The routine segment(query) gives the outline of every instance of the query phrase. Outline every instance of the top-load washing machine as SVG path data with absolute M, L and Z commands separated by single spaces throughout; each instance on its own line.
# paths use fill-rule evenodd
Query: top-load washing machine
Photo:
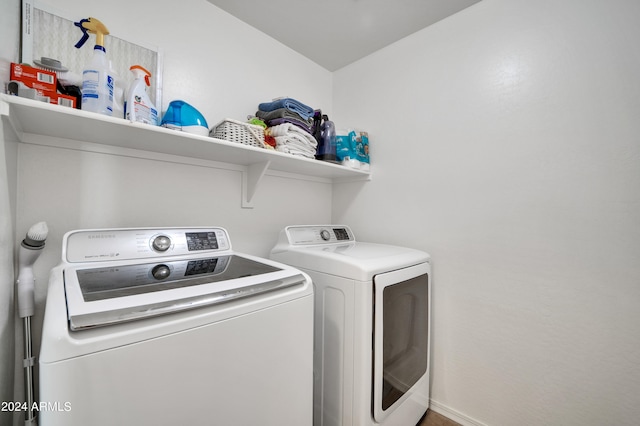
M 349 227 L 342 225 L 314 225 L 310 226 L 290 226 L 281 231 L 277 245 L 271 250 L 271 259 L 291 265 L 307 273 L 313 281 L 315 302 L 314 327 L 314 426 L 362 426 L 366 425 L 415 426 L 429 406 L 430 324 L 431 277 L 430 256 L 425 252 L 396 246 L 358 242 Z
M 177 425 L 188 424 L 248 426 L 261 425 L 296 426 L 312 424 L 313 291 L 309 277 L 297 269 L 270 260 L 233 252 L 227 232 L 221 228 L 138 228 L 72 231 L 64 236 L 62 262 L 51 271 L 39 358 L 40 426 L 110 425 Z

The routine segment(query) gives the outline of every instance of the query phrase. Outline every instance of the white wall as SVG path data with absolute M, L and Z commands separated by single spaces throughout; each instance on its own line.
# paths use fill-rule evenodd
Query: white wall
M 228 229 L 235 250 L 266 257 L 275 243 L 280 229 L 287 225 L 311 222 L 330 222 L 332 185 L 325 180 L 300 180 L 269 173 L 261 183 L 253 200 L 254 209 L 241 209 L 241 172 L 204 162 L 197 166 L 177 157 L 157 155 L 152 159 L 86 152 L 28 144 L 18 144 L 16 228 L 12 241 L 16 245 L 35 222 L 46 220 L 50 229 L 44 253 L 36 264 L 36 296 L 37 312 L 34 318 L 34 351 L 38 352 L 49 270 L 60 261 L 62 237 L 66 231 L 85 228 L 154 226 L 221 226 Z M 226 117 L 243 120 L 257 110 L 258 104 L 278 96 L 287 95 L 329 112 L 332 104 L 331 73 L 203 0 L 182 0 L 179 7 L 163 5 L 151 0 L 92 2 L 77 0 L 57 0 L 54 7 L 63 15 L 81 19 L 93 15 L 106 24 L 112 34 L 138 42 L 160 46 L 164 55 L 164 90 L 162 111 L 173 99 L 182 99 L 196 106 L 212 125 Z M 22 369 L 16 360 L 16 399 L 22 398 Z M 16 352 L 22 352 L 19 332 Z
M 394 243 L 422 249 L 432 253 L 434 268 L 432 396 L 434 408 L 469 424 L 506 425 L 636 425 L 640 416 L 640 211 L 640 54 L 640 3 L 634 0 L 597 1 L 569 0 L 559 1 L 485 0 L 460 13 L 334 73 L 334 120 L 370 130 L 373 176 L 372 182 L 335 187 L 333 221 L 350 223 L 359 239 Z
M 14 338 L 13 257 L 15 202 L 16 150 L 15 136 L 10 129 L 5 128 L 0 119 L 0 401 L 12 401 L 14 391 Z M 9 78 L 10 63 L 19 60 L 19 53 L 18 44 L 20 28 L 20 1 L 3 2 L 0 17 L 0 89 L 4 92 L 6 83 Z M 0 410 L 0 424 L 4 425 L 10 422 L 12 413 Z

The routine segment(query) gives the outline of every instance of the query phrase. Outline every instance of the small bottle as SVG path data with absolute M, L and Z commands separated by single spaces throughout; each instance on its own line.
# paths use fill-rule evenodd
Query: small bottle
M 130 85 L 127 91 L 124 107 L 124 118 L 134 122 L 140 122 L 152 125 L 158 125 L 158 113 L 155 107 L 152 103 L 146 91 L 146 87 L 150 85 L 150 72 L 140 65 L 134 65 L 129 68 L 136 78 Z
M 338 163 L 336 153 L 336 132 L 334 123 L 330 121 L 327 115 L 323 115 L 322 120 L 320 138 L 316 155 L 316 159 L 331 162 Z

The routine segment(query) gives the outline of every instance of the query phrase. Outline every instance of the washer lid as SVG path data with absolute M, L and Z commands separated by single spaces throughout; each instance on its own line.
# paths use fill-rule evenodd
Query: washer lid
M 298 270 L 246 255 L 228 254 L 219 256 L 156 259 L 147 263 L 119 262 L 103 262 L 65 268 L 64 278 L 68 317 L 71 330 L 79 330 L 212 305 L 306 283 L 306 278 Z

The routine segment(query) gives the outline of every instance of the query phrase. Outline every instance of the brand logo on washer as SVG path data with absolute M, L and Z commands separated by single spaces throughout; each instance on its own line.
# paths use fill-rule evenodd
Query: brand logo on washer
M 91 240 L 92 239 L 109 239 L 116 238 L 116 234 L 91 234 L 87 235 L 87 238 Z

